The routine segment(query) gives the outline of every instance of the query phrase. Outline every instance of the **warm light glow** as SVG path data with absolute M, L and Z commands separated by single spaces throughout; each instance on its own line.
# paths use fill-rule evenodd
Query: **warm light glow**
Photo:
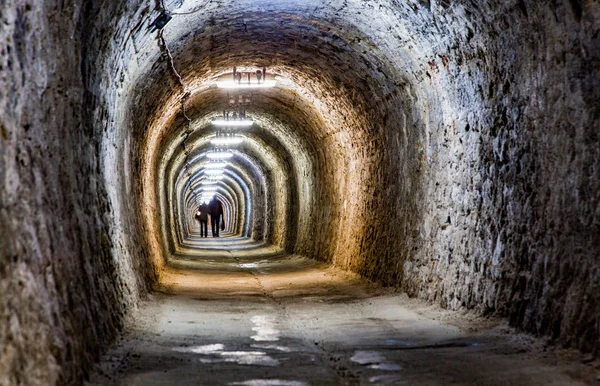
M 239 144 L 243 141 L 243 137 L 216 137 L 211 140 L 211 144 L 216 145 L 232 145 Z
M 253 122 L 252 120 L 229 120 L 220 119 L 216 120 L 212 120 L 212 125 L 219 126 L 240 127 L 247 127 L 252 126 Z
M 275 80 L 266 80 L 261 82 L 260 84 L 256 82 L 254 83 L 248 83 L 243 81 L 240 83 L 230 80 L 225 81 L 217 81 L 217 87 L 227 89 L 241 89 L 264 88 L 271 88 L 277 85 Z
M 214 152 L 209 152 L 207 153 L 207 157 L 210 159 L 228 159 L 232 157 L 233 155 L 232 153 L 228 152 L 216 152 L 212 151 Z

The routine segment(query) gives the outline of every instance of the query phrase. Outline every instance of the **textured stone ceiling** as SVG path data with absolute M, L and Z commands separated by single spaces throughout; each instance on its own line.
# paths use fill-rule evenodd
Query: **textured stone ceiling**
M 104 344 L 114 338 L 127 313 L 160 279 L 169 258 L 195 252 L 190 238 L 195 191 L 214 130 L 208 122 L 223 111 L 224 95 L 213 83 L 236 66 L 265 66 L 278 80 L 277 88 L 257 92 L 248 114 L 257 124 L 246 130 L 220 191 L 229 212 L 228 227 L 235 233 L 305 256 L 318 259 L 450 309 L 471 309 L 508 318 L 511 324 L 585 351 L 600 351 L 599 295 L 600 291 L 600 153 L 598 122 L 600 114 L 600 5 L 597 1 L 467 0 L 177 0 L 33 1 L 5 0 L 0 13 L 0 287 L 0 326 L 0 342 L 9 358 L 0 362 L 0 383 L 78 383 Z M 166 11 L 173 17 L 159 32 L 155 22 Z
M 145 247 L 141 256 L 158 272 L 170 254 L 189 253 L 190 213 L 194 210 L 186 179 L 197 177 L 214 131 L 209 120 L 220 114 L 226 99 L 214 82 L 237 66 L 264 67 L 279 81 L 276 88 L 257 92 L 248 114 L 256 122 L 232 160 L 235 177 L 225 180 L 223 193 L 230 211 L 237 213 L 231 230 L 300 254 L 330 262 L 386 284 L 402 286 L 408 293 L 437 301 L 450 308 L 478 308 L 513 315 L 516 323 L 547 333 L 550 314 L 536 314 L 541 302 L 524 300 L 523 309 L 510 299 L 526 299 L 545 283 L 544 275 L 530 275 L 520 257 L 524 254 L 536 261 L 549 254 L 559 270 L 565 263 L 557 244 L 590 244 L 588 237 L 556 233 L 557 243 L 544 245 L 544 253 L 527 249 L 539 237 L 526 230 L 555 228 L 552 221 L 535 211 L 572 193 L 562 181 L 556 181 L 550 170 L 575 170 L 592 161 L 597 149 L 580 149 L 567 166 L 556 165 L 558 147 L 547 144 L 569 141 L 562 128 L 577 122 L 583 125 L 576 135 L 587 138 L 591 116 L 575 103 L 594 104 L 588 84 L 594 84 L 594 72 L 583 71 L 595 59 L 592 41 L 596 27 L 592 16 L 598 7 L 590 5 L 584 11 L 573 4 L 531 4 L 521 1 L 337 1 L 222 1 L 164 3 L 149 7 L 141 2 L 99 11 L 98 23 L 120 14 L 108 44 L 88 48 L 97 53 L 95 87 L 106 108 L 97 110 L 98 121 L 106 121 L 101 156 L 108 194 L 114 207 L 115 243 L 137 246 L 136 233 Z M 560 79 L 579 84 L 576 99 L 560 99 Z M 160 33 L 151 26 L 166 8 L 173 16 Z M 574 310 L 563 323 L 577 325 L 580 312 Z M 591 291 L 583 287 L 573 290 L 578 298 Z M 551 198 L 531 197 L 538 189 Z M 565 53 L 579 44 L 578 55 Z M 579 182 L 589 190 L 589 179 Z
M 156 169 L 149 168 L 145 186 L 146 202 L 161 201 L 163 223 L 159 226 L 163 231 L 162 245 L 168 245 L 182 225 L 182 214 L 173 210 L 178 194 L 171 186 L 194 152 L 201 152 L 208 136 L 213 132 L 207 124 L 210 118 L 220 113 L 226 100 L 223 90 L 216 89 L 214 82 L 218 76 L 229 73 L 233 66 L 266 66 L 279 82 L 275 89 L 256 92 L 249 114 L 257 123 L 254 136 L 250 136 L 244 150 L 257 159 L 256 171 L 267 180 L 264 205 L 253 205 L 253 228 L 263 221 L 264 232 L 252 232 L 253 236 L 292 250 L 307 248 L 304 244 L 312 244 L 309 235 L 314 232 L 309 213 L 318 201 L 324 205 L 326 218 L 321 233 L 326 241 L 336 236 L 340 225 L 334 225 L 333 214 L 340 211 L 349 172 L 357 169 L 366 174 L 373 165 L 361 165 L 362 151 L 380 141 L 378 102 L 383 101 L 395 106 L 392 111 L 402 110 L 406 103 L 393 88 L 407 83 L 393 67 L 387 55 L 379 51 L 366 35 L 352 23 L 331 20 L 333 5 L 322 10 L 307 2 L 272 2 L 257 10 L 255 1 L 230 5 L 221 3 L 218 7 L 205 6 L 201 12 L 176 16 L 165 26 L 163 52 L 172 57 L 172 68 L 155 67 L 139 78 L 136 93 L 155 103 L 147 108 L 160 112 L 159 119 L 147 124 L 152 127 L 146 149 L 148 164 L 158 165 Z M 354 207 L 365 199 L 362 192 L 349 197 Z M 181 111 L 181 100 L 184 94 L 186 115 L 193 120 L 188 124 Z M 157 197 L 153 197 L 152 186 L 161 186 Z M 181 76 L 181 85 L 173 69 Z M 390 20 L 383 20 L 382 25 L 390 24 Z M 349 7 L 363 7 L 358 3 Z M 149 52 L 157 48 L 149 45 Z

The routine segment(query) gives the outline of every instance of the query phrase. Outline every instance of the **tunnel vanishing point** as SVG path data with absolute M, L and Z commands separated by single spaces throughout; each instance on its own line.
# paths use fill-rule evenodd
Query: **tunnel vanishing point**
M 504 318 L 514 328 L 596 357 L 600 351 L 600 3 L 592 0 L 234 0 L 94 1 L 4 0 L 0 12 L 0 384 L 80 384 L 149 294 L 158 289 L 173 260 L 190 261 L 219 243 L 199 241 L 195 219 L 214 137 L 222 132 L 213 122 L 242 104 L 252 125 L 235 131 L 242 142 L 225 150 L 231 155 L 214 191 L 225 206 L 226 239 L 242 240 L 357 274 L 366 280 L 453 311 L 469 310 L 479 315 Z M 233 67 L 245 74 L 263 69 L 276 86 L 242 91 L 219 88 L 217 82 L 232 79 Z

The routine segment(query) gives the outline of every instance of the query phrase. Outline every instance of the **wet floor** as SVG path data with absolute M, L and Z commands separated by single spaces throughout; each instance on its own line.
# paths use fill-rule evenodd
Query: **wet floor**
M 288 386 L 327 385 L 563 385 L 596 384 L 596 370 L 573 353 L 568 359 L 561 350 L 546 350 L 542 342 L 519 334 L 496 322 L 450 313 L 370 284 L 351 274 L 296 256 L 286 255 L 275 249 L 259 247 L 243 239 L 223 238 L 218 241 L 210 238 L 199 243 L 205 250 L 184 256 L 174 256 L 171 269 L 164 275 L 162 290 L 143 302 L 124 338 L 110 350 L 91 376 L 90 384 L 143 385 L 280 385 Z

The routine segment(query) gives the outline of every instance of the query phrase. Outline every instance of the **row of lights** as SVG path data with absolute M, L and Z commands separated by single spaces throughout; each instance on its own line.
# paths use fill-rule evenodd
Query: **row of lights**
M 231 80 L 221 80 L 217 81 L 217 87 L 225 89 L 251 89 L 270 88 L 276 86 L 276 81 L 272 79 L 267 79 L 266 67 L 263 67 L 262 70 L 246 71 L 240 71 L 234 66 Z
M 210 160 L 201 171 L 204 175 L 201 186 L 200 202 L 209 201 L 218 190 L 218 182 L 223 179 L 227 160 L 233 157 L 230 146 L 241 144 L 244 139 L 236 134 L 235 129 L 251 127 L 254 121 L 246 118 L 245 107 L 251 103 L 253 94 L 241 94 L 232 96 L 228 95 L 229 107 L 233 108 L 232 112 L 225 110 L 221 118 L 212 120 L 211 124 L 217 128 L 217 135 L 211 139 L 211 144 L 215 147 L 205 155 Z M 243 92 L 250 89 L 261 89 L 270 88 L 276 86 L 276 81 L 267 77 L 266 69 L 251 71 L 240 71 L 234 66 L 231 80 L 217 80 L 217 87 L 222 89 L 233 90 L 237 89 Z

